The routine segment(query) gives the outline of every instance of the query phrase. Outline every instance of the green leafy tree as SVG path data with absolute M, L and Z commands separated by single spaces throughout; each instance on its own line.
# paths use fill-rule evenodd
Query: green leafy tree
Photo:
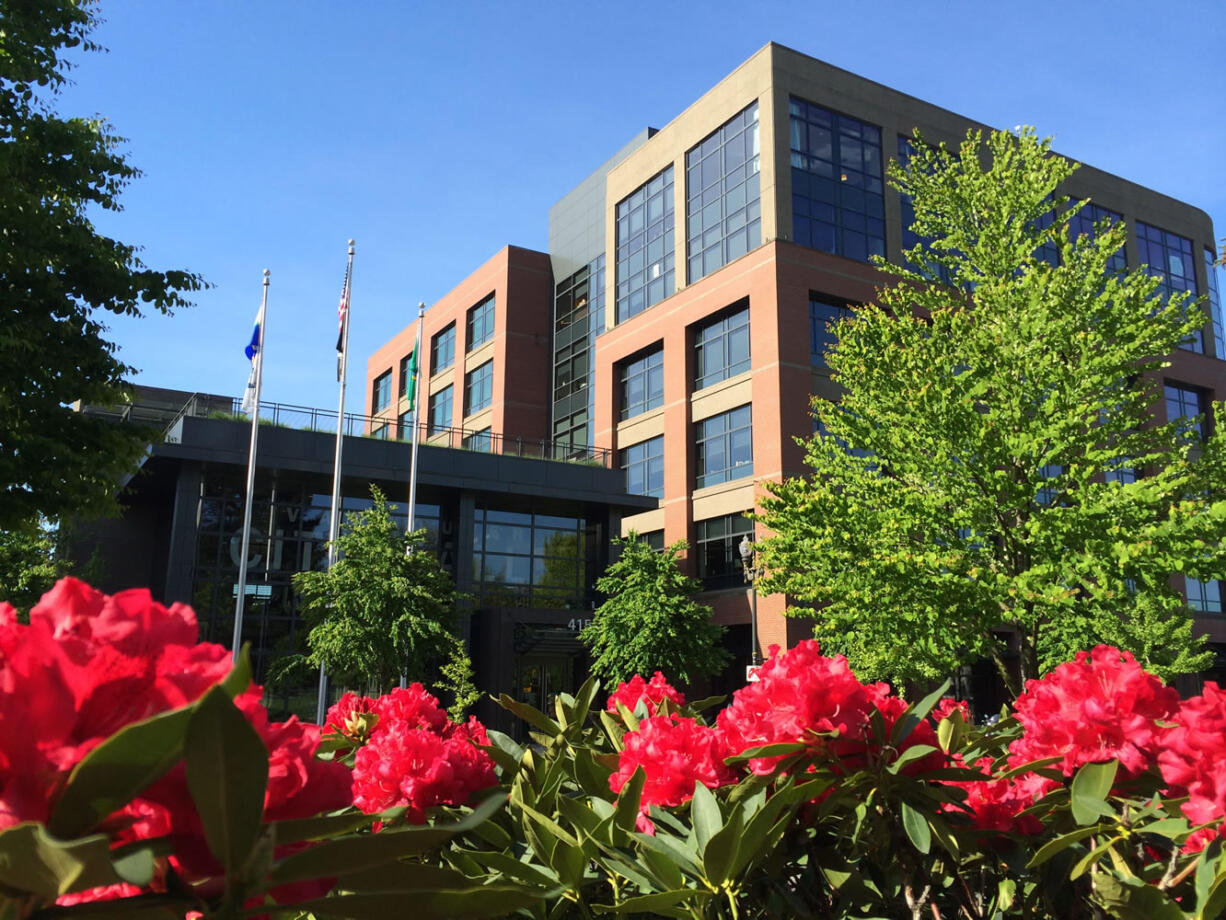
M 927 681 L 982 657 L 992 658 L 1014 695 L 1023 681 L 1102 641 L 1130 650 L 1149 668 L 1167 677 L 1203 667 L 1208 657 L 1193 634 L 1190 613 L 1169 582 L 1175 572 L 1213 579 L 1225 574 L 1222 434 L 1202 440 L 1196 419 L 1153 425 L 1150 410 L 1162 400 L 1161 373 L 1173 351 L 1206 321 L 1187 295 L 1162 296 L 1158 279 L 1141 270 L 1115 274 L 1108 263 L 1125 243 L 1125 225 L 1101 223 L 1092 235 L 1070 236 L 1069 219 L 1081 205 L 1055 193 L 1076 167 L 1028 131 L 969 136 L 957 153 L 920 144 L 907 169 L 891 166 L 890 183 L 915 202 L 915 231 L 931 241 L 905 254 L 918 273 L 876 261 L 899 279 L 837 328 L 838 342 L 827 359 L 844 392 L 839 402 L 814 401 L 819 431 L 806 445 L 812 475 L 771 486 L 762 520 L 776 535 L 765 542 L 766 590 L 785 592 L 805 606 L 790 612 L 817 618 L 816 632 L 828 649 L 843 651 L 863 675 Z M 1060 252 L 1055 267 L 1040 257 L 1044 243 Z M 1009 665 L 1010 645 L 1020 652 L 1020 676 Z M 936 283 L 943 268 L 952 284 Z
M 73 49 L 98 50 L 88 38 L 97 21 L 92 2 L 6 0 L 0 4 L 0 329 L 0 509 L 0 528 L 18 528 L 39 515 L 51 518 L 111 509 L 117 480 L 135 467 L 149 440 L 149 431 L 116 425 L 71 410 L 74 401 L 111 406 L 125 401 L 125 377 L 133 370 L 116 357 L 116 345 L 106 340 L 106 314 L 139 316 L 143 306 L 165 313 L 188 304 L 180 292 L 202 288 L 200 277 L 183 271 L 158 272 L 144 267 L 134 247 L 97 233 L 90 218 L 95 209 L 119 210 L 118 194 L 138 173 L 118 149 L 122 142 L 101 118 L 60 118 L 50 105 L 66 81 L 70 65 L 64 55 Z
M 57 554 L 55 533 L 36 520 L 8 529 L 0 529 L 0 600 L 9 602 L 21 613 L 27 613 L 68 569 L 66 561 Z
M 648 676 L 660 669 L 668 678 L 686 682 L 720 672 L 730 658 L 721 645 L 724 628 L 710 621 L 711 609 L 693 600 L 692 595 L 701 590 L 701 585 L 678 568 L 678 557 L 688 546 L 683 540 L 657 553 L 633 534 L 614 543 L 622 552 L 597 582 L 597 589 L 609 598 L 596 610 L 591 623 L 579 635 L 594 657 L 591 670 L 605 682 L 614 684 L 638 674 Z
M 450 575 L 440 567 L 434 554 L 416 548 L 425 531 L 405 535 L 392 518 L 385 496 L 372 485 L 373 506 L 345 517 L 337 540 L 338 558 L 330 570 L 298 573 L 293 580 L 306 626 L 308 654 L 282 662 L 278 670 L 283 674 L 296 665 L 323 666 L 333 681 L 375 693 L 387 691 L 397 684 L 401 675 L 448 692 L 457 700 L 453 711 L 461 711 L 476 700 L 468 657 L 456 632 L 456 606 L 459 598 Z

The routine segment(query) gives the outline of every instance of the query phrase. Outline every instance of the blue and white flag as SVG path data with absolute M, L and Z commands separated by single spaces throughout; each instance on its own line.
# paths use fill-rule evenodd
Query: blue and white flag
M 253 329 L 249 343 L 245 347 L 244 352 L 251 363 L 251 367 L 248 380 L 241 407 L 242 413 L 249 415 L 256 410 L 257 396 L 256 392 L 257 384 L 257 360 L 262 347 L 263 307 L 262 305 L 255 318 Z

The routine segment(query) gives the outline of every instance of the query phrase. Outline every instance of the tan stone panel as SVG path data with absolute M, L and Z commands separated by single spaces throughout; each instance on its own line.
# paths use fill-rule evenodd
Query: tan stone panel
M 711 417 L 751 403 L 753 398 L 752 371 L 746 371 L 731 378 L 698 391 L 692 397 L 691 417 L 695 423 Z

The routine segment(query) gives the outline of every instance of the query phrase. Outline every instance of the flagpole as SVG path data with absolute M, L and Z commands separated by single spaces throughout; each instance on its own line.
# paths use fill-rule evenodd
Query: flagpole
M 419 420 L 422 395 L 418 387 L 421 363 L 421 352 L 423 333 L 425 306 L 424 302 L 419 302 L 418 327 L 414 352 L 412 389 L 413 395 L 413 418 L 407 524 L 406 534 L 412 535 L 415 529 L 415 517 L 419 438 Z M 400 682 L 401 689 L 407 687 L 407 676 L 402 672 Z M 406 555 L 414 552 L 415 548 L 410 542 L 406 547 Z
M 270 271 L 266 268 L 263 273 L 263 289 L 259 317 L 258 343 L 255 357 L 254 406 L 251 415 L 251 430 L 246 487 L 246 498 L 244 511 L 232 647 L 233 660 L 237 663 L 241 649 L 242 625 L 244 611 L 254 487 L 259 420 L 259 409 L 262 381 L 262 368 L 266 335 L 266 309 L 269 285 Z
M 342 293 L 343 313 L 340 320 L 339 357 L 338 369 L 339 395 L 330 518 L 327 566 L 329 570 L 335 565 L 341 513 L 341 487 L 349 330 L 349 312 L 351 308 L 352 273 L 355 248 L 354 239 L 349 239 L 348 244 L 348 259 Z M 317 699 L 317 724 L 323 725 L 327 709 L 328 689 L 328 679 L 324 665 L 320 663 Z

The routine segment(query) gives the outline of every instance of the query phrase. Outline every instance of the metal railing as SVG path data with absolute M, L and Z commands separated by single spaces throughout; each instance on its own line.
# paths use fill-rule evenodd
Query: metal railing
M 418 423 L 420 443 L 431 446 L 513 456 L 545 459 L 610 468 L 613 463 L 611 450 L 546 439 L 527 438 L 479 429 L 431 426 L 424 420 Z M 338 416 L 335 411 L 278 403 L 260 402 L 259 416 L 261 424 L 336 434 Z M 343 432 L 348 436 L 407 441 L 411 438 L 411 425 L 387 418 L 346 412 L 343 419 Z M 185 404 L 176 419 L 188 416 L 248 421 L 248 416 L 241 413 L 241 401 L 233 398 L 228 409 L 219 409 L 216 399 L 195 394 Z

